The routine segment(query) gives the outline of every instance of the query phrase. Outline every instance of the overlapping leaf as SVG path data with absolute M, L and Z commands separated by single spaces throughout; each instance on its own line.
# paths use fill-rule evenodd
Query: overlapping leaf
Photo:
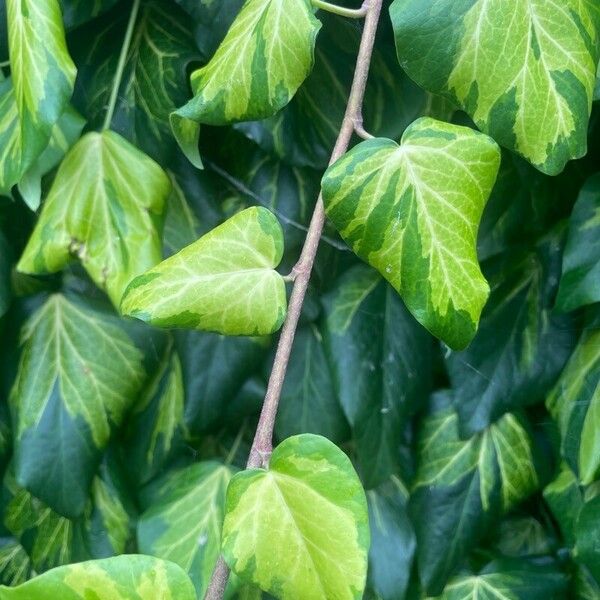
M 240 472 L 233 477 L 227 490 L 226 513 L 223 528 L 223 555 L 230 567 L 243 581 L 252 582 L 283 600 L 302 598 L 322 598 L 357 599 L 362 597 L 366 576 L 369 535 L 366 499 L 359 480 L 348 458 L 334 444 L 319 436 L 305 434 L 287 439 L 277 447 L 271 458 L 269 470 L 256 469 Z
M 532 455 L 532 441 L 516 415 L 507 414 L 483 432 L 466 440 L 459 439 L 458 417 L 452 408 L 444 407 L 447 400 L 442 398 L 440 407 L 423 424 L 419 437 L 417 451 L 418 469 L 411 499 L 411 509 L 414 516 L 417 539 L 417 558 L 421 583 L 431 596 L 440 593 L 448 579 L 469 551 L 482 537 L 488 528 L 500 514 L 509 510 L 535 490 L 538 481 Z
M 323 24 L 315 49 L 315 64 L 311 73 L 289 104 L 282 110 L 265 120 L 236 125 L 236 129 L 242 131 L 264 149 L 293 165 L 326 168 L 342 121 L 353 76 L 360 39 L 360 29 L 348 20 L 321 11 L 318 15 Z M 384 37 L 375 47 L 371 61 L 369 78 L 363 104 L 363 115 L 366 129 L 373 134 L 382 137 L 397 138 L 411 121 L 426 110 L 426 94 L 408 79 L 399 67 L 390 42 Z
M 582 190 L 573 210 L 569 224 L 569 232 L 564 253 L 562 275 L 557 300 L 557 305 L 561 310 L 570 311 L 585 305 L 600 302 L 600 174 L 590 178 Z
M 229 335 L 265 335 L 275 331 L 282 325 L 286 309 L 285 285 L 283 279 L 274 269 L 279 264 L 283 251 L 283 235 L 278 221 L 268 210 L 259 207 L 244 210 L 181 251 L 134 280 L 126 290 L 121 306 L 123 313 L 136 317 L 157 326 L 168 327 L 186 327 L 218 332 Z
M 118 306 L 125 287 L 134 277 L 160 261 L 161 257 L 161 242 L 160 235 L 164 205 L 170 190 L 170 183 L 166 174 L 156 163 L 114 132 L 104 131 L 100 133 L 88 133 L 73 146 L 61 164 L 38 221 L 18 265 L 20 271 L 31 274 L 52 273 L 62 269 L 76 256 L 98 286 L 105 289 L 114 304 Z
M 12 84 L 15 106 L 5 110 L 11 103 L 10 93 L 4 93 L 2 103 L 5 107 L 2 131 L 7 132 L 7 119 L 16 112 L 18 119 L 14 124 L 15 132 L 11 137 L 10 145 L 4 146 L 3 164 L 10 163 L 11 169 L 16 176 L 9 179 L 6 175 L 7 167 L 3 168 L 4 176 L 1 187 L 14 184 L 45 148 L 50 138 L 53 127 L 61 116 L 72 94 L 76 70 L 67 50 L 59 0 L 49 0 L 41 3 L 34 0 L 7 0 L 8 35 Z
M 169 256 L 177 252 L 186 246 L 194 242 L 199 236 L 200 223 L 198 218 L 186 198 L 184 192 L 174 176 L 170 174 L 172 190 L 167 200 L 167 205 L 163 236 L 164 253 Z
M 575 552 L 576 560 L 587 568 L 598 584 L 600 584 L 600 554 L 599 550 L 600 530 L 600 496 L 596 496 L 586 501 L 579 514 L 575 528 Z
M 119 84 L 117 100 L 112 121 L 112 128 L 144 152 L 162 164 L 171 159 L 176 144 L 169 127 L 169 114 L 187 99 L 187 65 L 198 56 L 187 15 L 176 6 L 159 1 L 150 1 L 141 4 L 128 50 L 122 78 Z M 95 128 L 102 125 L 112 88 L 128 15 L 126 10 L 103 20 L 101 26 L 93 23 L 76 33 L 74 50 L 80 69 L 76 92 L 77 105 Z
M 84 600 L 92 597 L 96 600 L 180 600 L 195 600 L 196 596 L 190 580 L 180 568 L 172 563 L 147 556 L 137 555 L 124 555 L 117 557 L 75 564 L 54 569 L 15 588 L 0 587 L 0 595 L 7 600 L 55 600 L 59 597 L 63 600 Z
M 140 551 L 178 564 L 190 575 L 199 598 L 204 597 L 213 569 L 220 552 L 221 530 L 225 506 L 225 492 L 232 474 L 231 469 L 216 462 L 203 462 L 174 471 L 152 484 L 142 492 L 142 501 L 146 509 L 139 519 L 137 529 L 138 544 Z
M 0 317 L 6 312 L 9 306 L 11 298 L 11 285 L 10 278 L 12 263 L 12 252 L 4 233 L 0 229 Z
M 517 0 L 507 12 L 504 0 L 475 0 L 471 2 L 448 0 L 395 0 L 390 10 L 395 32 L 399 62 L 413 79 L 431 91 L 444 94 L 469 113 L 479 127 L 509 149 L 516 151 L 548 175 L 560 173 L 568 160 L 583 156 L 587 149 L 587 128 L 600 53 L 600 12 L 593 0 Z
M 135 400 L 145 376 L 142 364 L 142 354 L 116 319 L 58 294 L 50 297 L 26 324 L 22 333 L 23 348 L 17 377 L 12 391 L 11 402 L 16 415 L 15 450 L 15 469 L 18 482 L 61 514 L 74 517 L 81 514 L 86 504 L 91 483 L 103 451 L 109 440 L 113 427 L 121 423 L 125 413 Z
M 0 538 L 0 585 L 15 586 L 23 583 L 34 576 L 35 572 L 32 568 L 29 557 L 19 542 L 11 538 Z
M 475 335 L 481 311 L 490 290 L 481 273 L 476 254 L 476 238 L 481 215 L 497 175 L 500 159 L 499 150 L 491 139 L 470 129 L 442 123 L 429 118 L 423 118 L 413 123 L 404 133 L 401 146 L 386 138 L 363 141 L 328 169 L 322 181 L 326 212 L 338 231 L 356 253 L 379 271 L 402 296 L 408 308 L 421 324 L 453 348 L 464 348 Z
M 323 331 L 327 352 L 339 398 L 353 431 L 362 479 L 366 487 L 374 487 L 399 470 L 400 463 L 400 443 L 406 419 L 418 403 L 427 397 L 430 380 L 430 337 L 414 320 L 392 288 L 384 283 L 376 272 L 367 266 L 359 265 L 347 271 L 336 282 L 335 289 L 325 297 L 325 322 Z
M 191 81 L 195 97 L 173 114 L 172 119 L 173 130 L 182 147 L 189 154 L 197 135 L 197 123 L 222 125 L 238 121 L 261 119 L 272 115 L 286 105 L 313 68 L 315 39 L 321 24 L 315 17 L 309 0 L 298 0 L 291 3 L 280 0 L 249 0 L 245 4 L 209 63 L 192 74 Z M 199 163 L 199 157 L 192 152 L 192 162 Z
M 542 401 L 557 379 L 575 344 L 576 328 L 572 315 L 561 315 L 552 310 L 560 271 L 561 252 L 560 237 L 549 235 L 529 251 L 516 248 L 485 263 L 485 270 L 492 287 L 491 298 L 483 314 L 479 332 L 467 350 L 449 353 L 446 357 L 450 378 L 460 401 L 456 404 L 463 431 L 469 433 L 480 431 L 506 412 Z

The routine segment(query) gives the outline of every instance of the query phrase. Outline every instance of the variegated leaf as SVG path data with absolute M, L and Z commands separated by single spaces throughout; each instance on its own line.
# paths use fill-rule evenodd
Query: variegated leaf
M 97 600 L 196 600 L 194 589 L 187 575 L 175 564 L 148 556 L 136 555 L 124 555 L 116 557 L 68 565 L 51 570 L 15 588 L 0 587 L 0 597 L 6 600 L 81 600 L 92 599 Z
M 41 153 L 50 139 L 52 128 L 61 116 L 72 94 L 76 70 L 67 50 L 59 0 L 6 0 L 9 48 L 12 84 L 14 88 L 15 109 L 19 119 L 15 126 L 17 132 L 4 159 L 9 161 L 15 166 L 17 175 L 15 183 Z
M 241 472 L 233 477 L 227 490 L 226 513 L 223 528 L 223 556 L 233 571 L 244 581 L 253 583 L 282 600 L 333 598 L 347 600 L 362 598 L 366 578 L 369 531 L 366 497 L 358 478 L 347 456 L 327 439 L 310 433 L 288 438 L 273 451 L 268 470 L 254 469 Z
M 137 529 L 138 548 L 143 552 L 178 564 L 190 575 L 199 598 L 204 597 L 215 564 L 220 552 L 221 533 L 225 504 L 225 494 L 232 472 L 230 468 L 214 462 L 197 463 L 172 472 L 142 490 L 142 504 L 146 509 L 139 518 Z
M 84 510 L 92 480 L 114 426 L 121 423 L 125 413 L 135 399 L 144 380 L 143 356 L 115 317 L 89 308 L 76 301 L 57 294 L 50 297 L 26 324 L 22 332 L 23 349 L 17 377 L 10 397 L 16 417 L 15 446 L 15 469 L 18 482 L 60 513 L 69 516 L 78 516 Z
M 506 414 L 482 433 L 465 440 L 460 438 L 457 415 L 454 409 L 441 405 L 424 423 L 418 439 L 418 467 L 411 497 L 411 510 L 414 517 L 417 537 L 417 555 L 420 578 L 430 596 L 440 593 L 448 578 L 463 559 L 472 546 L 478 542 L 495 519 L 512 508 L 536 489 L 538 478 L 533 461 L 532 440 L 519 419 L 514 414 Z
M 463 349 L 475 335 L 483 306 L 487 299 L 489 288 L 480 270 L 476 253 L 477 234 L 481 215 L 494 183 L 500 163 L 499 149 L 491 139 L 470 129 L 423 118 L 412 124 L 403 134 L 401 146 L 388 139 L 373 139 L 362 142 L 329 168 L 322 181 L 324 199 L 327 215 L 355 253 L 377 269 L 402 296 L 408 308 L 421 324 L 453 348 Z
M 265 335 L 276 331 L 282 324 L 286 310 L 286 298 L 283 278 L 274 270 L 281 260 L 283 249 L 283 236 L 280 224 L 271 212 L 261 207 L 251 207 L 237 214 L 192 244 L 132 281 L 124 294 L 121 309 L 124 314 L 133 316 L 156 326 L 165 327 L 186 327 L 218 332 L 228 335 Z
M 596 78 L 596 69 L 600 53 L 600 9 L 594 0 L 514 0 L 508 8 L 506 0 L 394 0 L 390 10 L 400 64 L 416 82 L 433 92 L 445 95 L 469 113 L 479 127 L 509 149 L 516 151 L 545 173 L 559 174 L 568 160 L 583 156 L 587 149 L 587 128 Z
M 73 146 L 62 162 L 44 205 L 40 217 L 17 266 L 18 270 L 31 274 L 53 273 L 62 269 L 76 256 L 98 286 L 105 289 L 114 304 L 118 307 L 124 288 L 134 277 L 160 261 L 162 218 L 165 202 L 171 187 L 167 175 L 156 163 L 114 132 L 105 130 L 101 133 L 88 133 Z
M 309 0 L 248 0 L 236 18 L 223 41 L 208 64 L 192 74 L 191 79 L 194 96 L 187 104 L 173 113 L 171 119 L 173 130 L 181 146 L 196 165 L 200 163 L 194 143 L 198 135 L 198 123 L 222 125 L 234 122 L 261 119 L 272 115 L 286 105 L 311 71 L 314 60 L 314 48 L 316 37 L 321 25 L 315 17 Z

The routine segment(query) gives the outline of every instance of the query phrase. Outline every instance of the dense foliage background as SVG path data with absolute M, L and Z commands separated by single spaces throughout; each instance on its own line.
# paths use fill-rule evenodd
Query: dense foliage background
M 478 255 L 492 290 L 476 337 L 465 351 L 451 351 L 416 322 L 394 290 L 351 252 L 330 225 L 323 237 L 285 383 L 275 433 L 278 441 L 299 432 L 319 433 L 342 447 L 353 461 L 367 491 L 371 530 L 367 598 L 397 600 L 444 594 L 444 598 L 600 598 L 600 103 L 595 103 L 590 121 L 588 154 L 556 176 L 545 175 L 509 150 L 503 150 L 500 172 L 480 226 Z M 232 473 L 244 466 L 264 394 L 276 337 L 247 338 L 184 330 L 162 331 L 117 315 L 108 298 L 75 260 L 54 276 L 28 276 L 16 270 L 62 156 L 82 133 L 102 126 L 129 15 L 128 0 L 61 0 L 68 47 L 78 72 L 70 108 L 62 115 L 49 148 L 0 199 L 0 458 L 4 474 L 0 504 L 0 582 L 13 586 L 60 564 L 135 552 L 166 558 L 187 569 L 201 598 L 218 554 L 224 492 Z M 205 170 L 198 170 L 183 156 L 170 130 L 168 115 L 190 97 L 189 73 L 209 60 L 241 6 L 242 0 L 143 0 L 133 31 L 111 128 L 164 167 L 172 185 L 167 204 L 161 255 L 170 256 L 244 207 L 267 206 L 283 224 L 286 248 L 280 272 L 287 274 L 296 261 L 344 111 L 362 24 L 322 12 L 314 69 L 289 104 L 272 118 L 226 126 L 201 126 L 200 151 Z M 474 126 L 466 114 L 414 84 L 400 68 L 385 5 L 364 105 L 365 129 L 396 140 L 419 115 Z M 0 164 L 11 160 L 7 139 L 9 79 L 6 17 L 0 17 Z M 55 232 L 84 183 L 55 193 Z M 162 186 L 149 171 L 131 171 L 127 186 Z M 118 229 L 129 214 L 125 208 L 102 224 L 107 241 Z M 261 597 L 257 590 L 233 580 L 230 591 L 242 598 Z M 90 225 L 99 228 L 104 216 L 90 210 Z

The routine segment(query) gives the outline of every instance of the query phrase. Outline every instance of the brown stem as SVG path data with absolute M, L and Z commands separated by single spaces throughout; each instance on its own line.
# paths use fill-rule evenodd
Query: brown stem
M 278 344 L 260 417 L 246 467 L 250 468 L 267 467 L 272 451 L 272 437 L 278 406 L 296 331 L 325 220 L 325 214 L 322 195 L 320 194 L 315 207 L 301 254 L 292 272 L 294 283 L 288 307 L 287 315 Z M 339 159 L 347 150 L 357 123 L 362 123 L 362 106 L 382 4 L 382 0 L 366 0 L 362 6 L 367 10 L 351 89 L 344 117 L 329 164 Z M 223 559 L 218 559 L 204 600 L 222 600 L 229 575 L 229 570 Z

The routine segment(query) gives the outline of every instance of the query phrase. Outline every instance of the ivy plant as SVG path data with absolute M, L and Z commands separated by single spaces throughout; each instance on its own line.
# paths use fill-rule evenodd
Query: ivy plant
M 0 599 L 14 600 L 356 600 L 600 599 L 600 4 L 593 0 L 235 0 L 0 0 Z

